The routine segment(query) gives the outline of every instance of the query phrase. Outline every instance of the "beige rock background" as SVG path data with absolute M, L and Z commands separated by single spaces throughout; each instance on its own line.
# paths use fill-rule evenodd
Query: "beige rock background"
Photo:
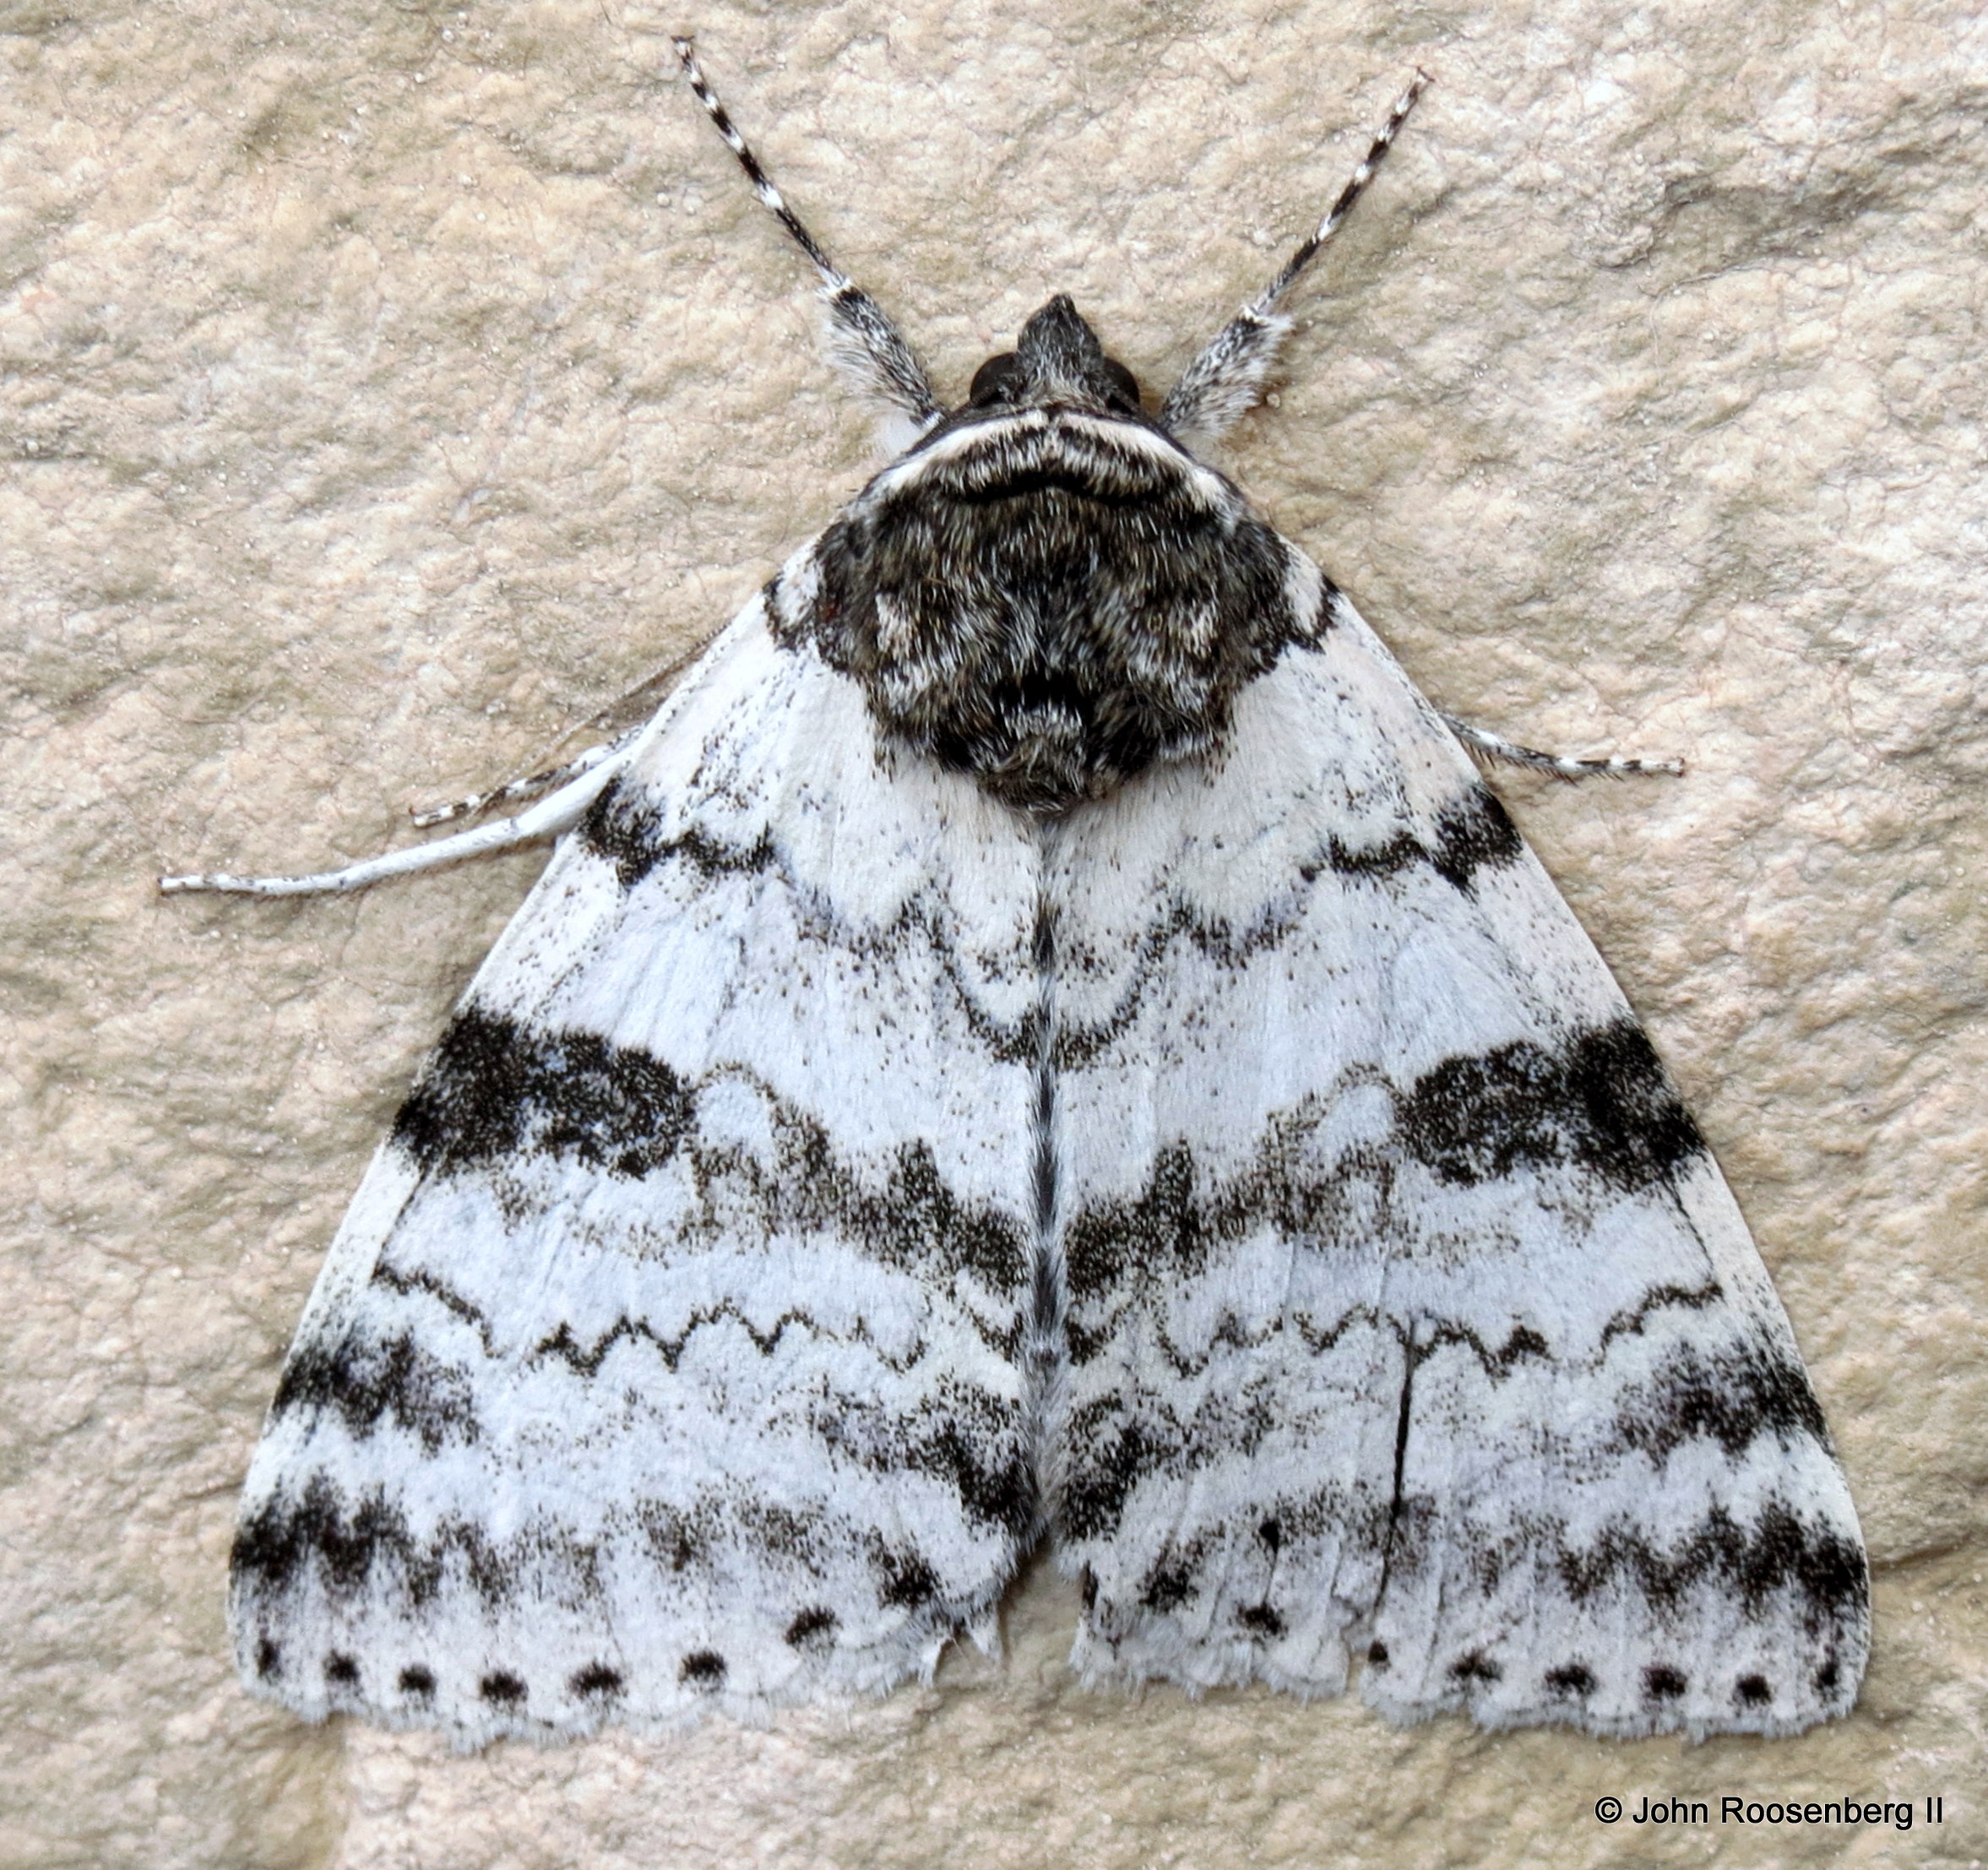
M 720 622 L 865 474 L 868 431 L 815 359 L 807 280 L 669 68 L 670 15 L 597 0 L 444 6 L 403 0 L 0 0 L 0 634 L 8 726 L 0 901 L 7 1047 L 0 1863 L 54 1867 L 996 1866 L 1977 1864 L 1988 1855 L 1984 1127 L 1984 343 L 1988 41 L 1974 4 L 1449 0 L 1399 8 L 1253 0 L 702 3 L 693 16 L 712 73 L 823 240 L 894 309 L 951 390 L 1051 291 L 1067 288 L 1149 384 L 1161 386 L 1306 226 L 1417 61 L 1436 80 L 1390 166 L 1306 295 L 1281 400 L 1234 436 L 1225 461 L 1350 590 L 1438 702 L 1545 745 L 1687 754 L 1687 779 L 1575 790 L 1498 781 L 1672 1059 L 1758 1233 L 1835 1428 L 1876 1566 L 1876 1659 L 1854 1719 L 1795 1742 L 1607 1744 L 1566 1732 L 1393 1731 L 1352 1701 L 1085 1694 L 1061 1670 L 1075 1605 L 1040 1571 L 1015 1594 L 1006 1666 L 954 1657 L 933 1686 L 842 1715 L 460 1759 L 428 1737 L 303 1727 L 236 1689 L 220 1614 L 233 1496 L 290 1331 L 342 1206 L 447 1008 L 535 873 L 525 856 L 334 902 L 160 901 L 160 868 L 310 867 L 407 838 L 404 808 L 508 774 Z M 1725 1793 L 1945 1797 L 1943 1827 L 1828 1832 L 1597 1824 L 1595 1798 Z

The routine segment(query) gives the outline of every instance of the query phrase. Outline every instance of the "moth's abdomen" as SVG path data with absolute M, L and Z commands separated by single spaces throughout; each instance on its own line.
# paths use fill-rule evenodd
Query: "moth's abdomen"
M 974 779 L 991 795 L 1018 810 L 1049 816 L 1105 795 L 1152 764 L 1212 757 L 1225 742 L 1236 694 L 1317 625 L 1317 574 L 1251 511 L 1237 491 L 1139 424 L 1093 416 L 1034 411 L 951 431 L 875 481 L 817 544 L 811 589 L 775 593 L 774 614 L 862 687 L 873 719 L 894 741 Z

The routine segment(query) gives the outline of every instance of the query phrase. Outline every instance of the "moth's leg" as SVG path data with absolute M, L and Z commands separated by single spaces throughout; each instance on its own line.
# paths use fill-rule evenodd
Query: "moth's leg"
M 676 37 L 673 42 L 690 86 L 742 168 L 760 202 L 770 211 L 816 269 L 828 313 L 828 361 L 861 394 L 910 419 L 919 434 L 939 418 L 942 410 L 923 369 L 897 327 L 874 300 L 839 270 L 785 201 L 706 81 L 687 37 Z
M 1682 759 L 1646 759 L 1621 757 L 1578 758 L 1524 747 L 1444 712 L 1440 718 L 1467 749 L 1488 761 L 1546 773 L 1572 782 L 1597 776 L 1616 777 L 1655 775 L 1681 775 L 1686 769 Z
M 590 769 L 613 750 L 611 743 L 603 743 L 584 750 L 573 760 L 434 807 L 410 808 L 411 821 L 417 829 L 428 829 L 463 818 L 478 816 L 497 805 L 518 803 L 534 799 Z
M 620 750 L 623 757 L 605 757 L 526 812 L 447 837 L 368 859 L 334 871 L 306 875 L 253 878 L 215 873 L 162 877 L 158 883 L 161 894 L 208 892 L 271 897 L 347 893 L 391 877 L 413 874 L 553 838 L 571 828 L 624 767 L 633 739 Z
M 1328 211 L 1263 291 L 1225 325 L 1192 361 L 1165 400 L 1160 416 L 1160 425 L 1190 447 L 1214 441 L 1261 398 L 1264 383 L 1291 320 L 1279 309 L 1283 299 L 1323 247 L 1338 231 L 1371 181 L 1428 79 L 1419 69 L 1396 101 L 1366 153 Z

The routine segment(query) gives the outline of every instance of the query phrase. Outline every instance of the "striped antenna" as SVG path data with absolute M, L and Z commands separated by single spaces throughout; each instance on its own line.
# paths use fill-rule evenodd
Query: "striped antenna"
M 774 217 L 816 269 L 830 318 L 826 345 L 829 362 L 865 396 L 911 419 L 914 434 L 929 427 L 943 413 L 925 372 L 905 340 L 876 302 L 837 268 L 775 186 L 703 73 L 690 37 L 676 35 L 672 41 L 688 84 L 745 173 L 758 200 Z

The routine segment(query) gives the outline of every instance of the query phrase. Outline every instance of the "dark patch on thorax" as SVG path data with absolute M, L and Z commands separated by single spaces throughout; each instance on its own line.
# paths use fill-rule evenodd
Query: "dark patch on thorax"
M 1018 809 L 1048 816 L 1105 794 L 1153 763 L 1212 756 L 1223 747 L 1239 690 L 1269 667 L 1301 629 L 1286 586 L 1290 551 L 1225 481 L 1142 448 L 1132 421 L 1123 442 L 1091 425 L 1053 421 L 1040 427 L 991 427 L 984 442 L 933 460 L 914 479 L 859 500 L 826 531 L 816 551 L 821 583 L 810 615 L 797 626 L 831 665 L 860 682 L 880 728 Z

